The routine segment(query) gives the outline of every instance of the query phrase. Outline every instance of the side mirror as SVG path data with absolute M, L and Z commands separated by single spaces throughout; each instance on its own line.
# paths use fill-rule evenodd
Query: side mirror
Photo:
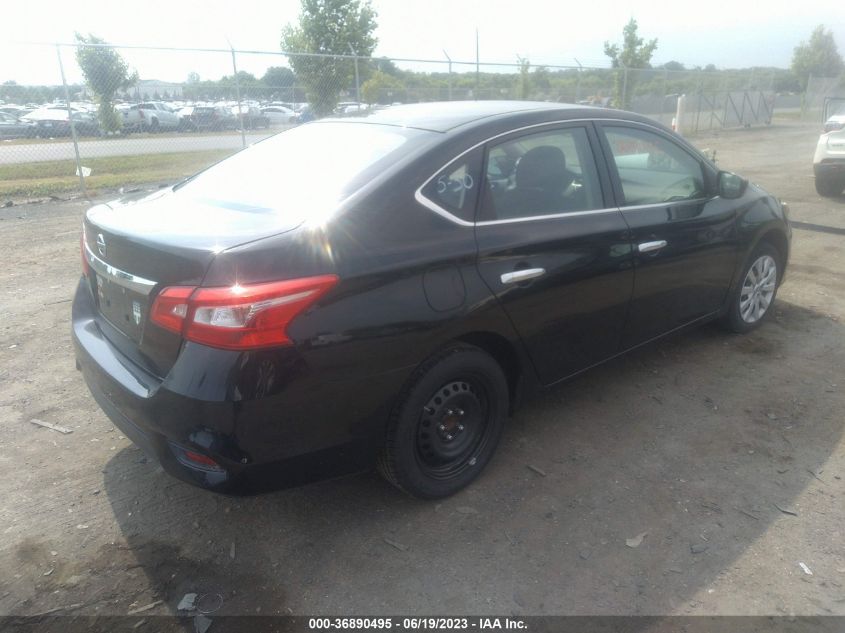
M 719 196 L 728 199 L 735 199 L 741 197 L 745 192 L 748 184 L 747 180 L 733 173 L 725 171 L 720 171 L 718 175 L 718 192 Z

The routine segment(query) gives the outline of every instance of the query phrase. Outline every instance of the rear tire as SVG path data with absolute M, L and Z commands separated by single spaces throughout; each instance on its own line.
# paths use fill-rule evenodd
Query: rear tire
M 378 462 L 378 469 L 387 481 L 410 495 L 425 499 L 436 499 L 452 495 L 471 483 L 491 460 L 504 427 L 509 401 L 508 383 L 500 366 L 489 354 L 474 346 L 460 345 L 444 350 L 423 363 L 415 372 L 401 394 L 388 424 L 386 443 Z
M 830 176 L 826 177 L 820 175 L 815 177 L 815 187 L 818 194 L 823 197 L 836 197 L 840 195 L 845 187 L 845 183 L 843 180 L 831 177 Z
M 760 326 L 771 312 L 782 275 L 782 256 L 769 242 L 763 242 L 757 246 L 747 261 L 740 278 L 740 282 L 732 294 L 729 309 L 722 321 L 727 330 L 737 333 L 746 333 Z

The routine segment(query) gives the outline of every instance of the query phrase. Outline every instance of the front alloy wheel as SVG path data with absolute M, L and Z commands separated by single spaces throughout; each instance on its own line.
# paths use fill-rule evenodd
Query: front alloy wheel
M 723 319 L 723 323 L 729 330 L 739 333 L 745 333 L 759 326 L 769 314 L 777 293 L 779 283 L 782 277 L 780 269 L 781 254 L 769 243 L 764 242 L 755 249 L 742 273 L 742 282 L 733 293 L 728 310 Z
M 777 281 L 777 264 L 771 255 L 765 254 L 754 261 L 747 273 L 740 292 L 740 315 L 745 322 L 751 324 L 755 323 L 763 317 L 768 309 L 774 297 Z

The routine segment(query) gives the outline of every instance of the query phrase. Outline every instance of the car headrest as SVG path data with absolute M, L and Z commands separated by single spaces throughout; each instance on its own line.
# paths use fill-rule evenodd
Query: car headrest
M 568 183 L 565 154 L 558 148 L 553 146 L 540 146 L 527 151 L 518 162 L 515 175 L 515 183 L 517 188 L 536 188 L 551 191 L 562 191 Z

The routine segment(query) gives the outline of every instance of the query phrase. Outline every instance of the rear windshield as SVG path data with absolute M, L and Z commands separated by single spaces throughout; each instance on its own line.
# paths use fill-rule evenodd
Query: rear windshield
M 254 145 L 217 164 L 177 187 L 178 192 L 212 204 L 250 212 L 293 213 L 307 219 L 311 213 L 325 213 L 397 160 L 425 142 L 433 133 L 427 131 L 391 126 L 337 122 L 321 122 L 304 125 L 278 134 Z

